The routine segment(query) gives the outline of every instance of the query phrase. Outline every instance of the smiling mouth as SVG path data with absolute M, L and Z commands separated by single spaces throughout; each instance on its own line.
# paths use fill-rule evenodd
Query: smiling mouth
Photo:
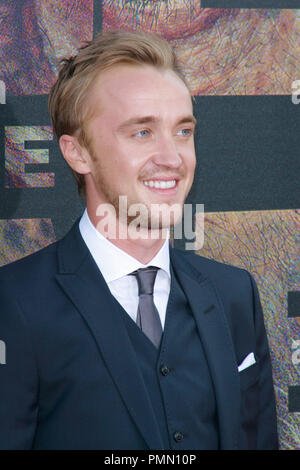
M 164 189 L 162 190 L 168 189 L 172 189 L 176 187 L 177 183 L 178 182 L 174 179 L 172 180 L 151 180 L 143 181 L 143 184 L 148 187 L 150 188 L 159 189 Z

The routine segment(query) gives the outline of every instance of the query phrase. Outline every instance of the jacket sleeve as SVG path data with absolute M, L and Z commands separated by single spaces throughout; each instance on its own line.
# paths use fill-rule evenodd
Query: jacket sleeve
M 38 413 L 38 378 L 37 367 L 28 324 L 18 302 L 10 292 L 9 285 L 6 281 L 0 281 L 0 288 L 0 401 L 0 449 L 8 450 L 15 449 L 32 449 Z
M 255 282 L 251 275 L 250 276 L 253 292 L 254 315 L 256 338 L 256 352 L 258 360 L 259 374 L 259 394 L 258 413 L 257 436 L 257 449 L 265 450 L 278 449 L 277 421 L 276 412 L 276 405 L 273 384 L 271 361 L 267 337 L 264 324 L 264 320 L 258 290 Z

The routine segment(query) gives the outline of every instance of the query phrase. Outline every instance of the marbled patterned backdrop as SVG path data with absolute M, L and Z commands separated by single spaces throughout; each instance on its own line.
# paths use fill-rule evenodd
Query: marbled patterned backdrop
M 221 212 L 205 214 L 205 229 L 204 246 L 197 252 L 203 256 L 246 269 L 251 272 L 257 283 L 264 312 L 265 322 L 271 353 L 279 423 L 280 440 L 284 448 L 294 449 L 299 447 L 299 413 L 289 413 L 288 406 L 288 385 L 299 384 L 299 361 L 293 361 L 292 354 L 292 344 L 300 339 L 300 318 L 288 318 L 287 314 L 288 306 L 288 293 L 300 290 L 299 228 L 300 220 L 300 210 L 283 210 L 281 211 Z M 199 232 L 201 225 L 196 223 Z
M 155 31 L 165 37 L 176 49 L 189 81 L 192 94 L 199 95 L 275 95 L 290 95 L 293 80 L 300 79 L 300 10 L 280 9 L 263 9 L 201 8 L 201 2 L 193 0 L 67 0 L 0 0 L 0 110 L 2 114 L 0 121 L 0 142 L 2 199 L 1 204 L 2 214 L 9 214 L 0 219 L 0 264 L 5 264 L 37 250 L 56 240 L 53 207 L 49 202 L 46 210 L 36 210 L 48 193 L 55 190 L 56 197 L 60 197 L 64 181 L 56 179 L 60 167 L 59 152 L 36 146 L 42 141 L 53 141 L 53 135 L 46 108 L 40 111 L 40 121 L 33 125 L 30 114 L 33 110 L 25 109 L 22 117 L 15 115 L 14 100 L 32 97 L 31 106 L 39 105 L 38 96 L 47 95 L 55 80 L 59 59 L 76 52 L 77 47 L 102 28 Z M 299 243 L 300 210 L 295 207 L 286 207 L 275 210 L 262 210 L 225 212 L 221 209 L 205 214 L 205 244 L 198 254 L 248 269 L 254 275 L 259 287 L 271 350 L 278 410 L 281 449 L 300 449 L 300 409 L 294 409 L 289 400 L 290 391 L 296 389 L 299 403 L 300 339 L 300 311 L 288 316 L 288 294 L 300 290 Z M 32 203 L 22 217 L 14 215 L 24 198 Z M 31 142 L 35 144 L 34 149 L 27 144 Z M 193 200 L 194 204 L 206 201 Z M 46 165 L 43 172 L 40 165 Z

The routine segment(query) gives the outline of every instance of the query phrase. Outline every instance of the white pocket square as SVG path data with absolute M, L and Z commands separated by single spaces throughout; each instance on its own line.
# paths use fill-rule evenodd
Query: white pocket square
M 255 359 L 253 351 L 246 356 L 246 357 L 238 367 L 238 371 L 240 372 L 245 369 L 254 364 L 255 364 L 256 360 Z

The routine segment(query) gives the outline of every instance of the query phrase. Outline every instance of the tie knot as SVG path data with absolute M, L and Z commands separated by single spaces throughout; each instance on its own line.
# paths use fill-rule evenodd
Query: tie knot
M 145 268 L 141 268 L 133 272 L 132 275 L 135 275 L 137 279 L 138 284 L 139 296 L 143 294 L 148 294 L 152 295 L 153 293 L 154 284 L 157 272 L 159 268 L 152 266 L 150 266 Z

